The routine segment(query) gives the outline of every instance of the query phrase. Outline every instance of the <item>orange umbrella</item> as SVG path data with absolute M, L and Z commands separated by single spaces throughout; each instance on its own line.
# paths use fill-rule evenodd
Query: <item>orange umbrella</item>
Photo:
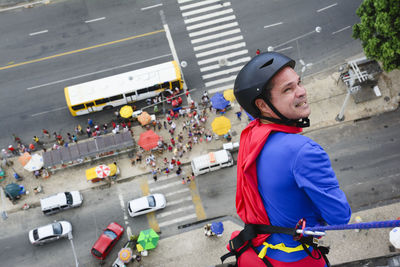
M 151 117 L 147 112 L 143 112 L 137 117 L 138 121 L 142 124 L 140 125 L 146 125 L 150 123 L 151 121 Z
M 23 155 L 18 158 L 18 161 L 22 164 L 20 165 L 24 166 L 31 160 L 32 156 L 27 152 L 26 151 Z
M 147 151 L 152 149 L 158 146 L 158 142 L 160 138 L 154 131 L 150 130 L 147 131 L 142 133 L 139 138 L 138 145 L 140 146 Z

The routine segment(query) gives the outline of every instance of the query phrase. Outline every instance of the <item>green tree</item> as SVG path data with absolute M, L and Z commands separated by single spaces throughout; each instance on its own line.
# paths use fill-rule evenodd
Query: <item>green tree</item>
M 382 62 L 383 68 L 387 71 L 391 71 L 395 69 L 400 69 L 400 0 L 364 0 L 363 2 L 357 10 L 356 13 L 360 18 L 360 23 L 353 25 L 353 38 L 361 40 L 364 51 L 367 57 Z

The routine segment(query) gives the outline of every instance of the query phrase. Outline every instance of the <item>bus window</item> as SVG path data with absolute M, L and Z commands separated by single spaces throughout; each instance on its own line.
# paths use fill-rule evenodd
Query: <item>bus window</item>
M 85 104 L 87 108 L 90 107 L 94 106 L 94 103 L 92 102 L 87 103 Z
M 115 95 L 117 96 L 110 97 L 110 101 L 115 101 L 123 98 L 123 95 L 121 94 L 119 95 Z
M 146 88 L 144 89 L 140 89 L 136 92 L 138 92 L 138 95 L 143 94 L 148 92 L 148 89 Z
M 127 97 L 131 96 L 135 96 L 136 94 L 136 92 L 132 92 L 130 93 L 126 93 L 125 96 Z
M 110 101 L 109 100 L 108 98 L 105 98 L 101 99 L 95 100 L 95 105 L 99 105 L 104 104 Z
M 181 85 L 179 81 L 173 81 L 172 84 L 172 88 L 176 88 L 176 87 L 180 89 L 181 89 Z
M 80 110 L 85 108 L 85 105 L 83 104 L 78 104 L 80 105 L 75 105 L 71 107 L 73 110 Z
M 149 87 L 148 90 L 149 92 L 154 91 L 155 91 L 160 88 L 158 87 L 160 86 L 151 86 L 153 87 Z
M 161 87 L 164 88 L 172 89 L 170 87 L 170 83 L 168 82 L 164 82 Z

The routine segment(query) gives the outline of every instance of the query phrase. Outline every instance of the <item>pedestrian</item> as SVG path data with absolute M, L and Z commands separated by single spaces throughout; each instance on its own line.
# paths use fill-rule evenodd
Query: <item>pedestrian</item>
M 288 264 L 292 266 L 326 266 L 324 249 L 313 246 L 312 251 L 306 251 L 306 240 L 301 238 L 297 241 L 289 234 L 277 234 L 276 230 L 271 233 L 260 232 L 255 229 L 254 224 L 267 226 L 273 222 L 277 226 L 291 228 L 302 222 L 298 219 L 307 217 L 307 227 L 323 224 L 336 225 L 347 224 L 351 216 L 351 210 L 344 193 L 340 188 L 328 156 L 321 146 L 306 136 L 299 134 L 303 128 L 309 126 L 310 109 L 305 89 L 294 69 L 295 61 L 277 52 L 261 53 L 252 59 L 242 68 L 236 78 L 234 89 L 235 96 L 240 105 L 255 119 L 241 132 L 237 166 L 242 166 L 237 169 L 237 188 L 236 199 L 238 215 L 246 225 L 247 233 L 252 227 L 258 237 L 247 241 L 252 243 L 256 252 L 253 257 L 246 253 L 241 254 L 253 258 L 244 260 L 262 264 L 273 261 L 273 266 L 282 266 Z M 265 249 L 272 244 L 280 244 L 274 249 Z M 241 248 L 244 242 L 238 242 L 234 247 Z
M 185 177 L 182 177 L 182 183 L 183 185 L 186 184 L 185 179 Z
M 103 126 L 103 130 L 104 134 L 108 134 L 107 133 L 108 126 L 107 123 L 104 123 Z
M 171 118 L 171 117 L 167 115 L 167 119 L 166 117 L 168 124 L 171 124 L 172 123 Z
M 172 152 L 172 146 L 170 145 L 168 145 L 168 151 L 171 152 Z
M 92 132 L 89 126 L 88 126 L 86 130 L 86 132 L 89 139 L 92 135 Z
M 95 131 L 99 131 L 99 126 L 96 124 L 94 127 Z
M 37 144 L 41 144 L 41 143 L 38 137 L 37 136 L 33 136 L 33 138 L 32 138 L 35 143 Z
M 77 134 L 82 135 L 83 134 L 83 130 L 80 124 L 78 124 L 77 127 Z
M 43 129 L 42 130 L 43 135 L 47 137 L 48 138 L 50 138 L 50 135 L 48 131 L 49 130 Z
M 165 121 L 163 121 L 163 125 L 165 130 L 167 130 L 167 122 Z
M 17 136 L 15 136 L 17 135 L 13 133 L 12 135 L 14 139 L 14 142 L 17 143 L 21 143 L 21 139 Z
M 78 141 L 76 136 L 74 135 L 72 135 L 72 141 L 75 143 L 79 142 Z
M 173 138 L 170 139 L 172 146 L 175 146 L 175 139 Z
M 165 166 L 168 166 L 169 163 L 167 158 L 165 156 L 163 161 Z
M 195 178 L 194 172 L 192 170 L 190 179 L 193 181 Z
M 159 109 L 158 110 L 158 105 L 155 105 L 153 109 L 154 113 L 158 113 Z
M 170 172 L 169 168 L 167 166 L 165 169 L 165 173 L 167 176 L 167 178 Z
M 93 120 L 90 118 L 88 118 L 88 124 L 91 129 L 94 125 Z
M 180 163 L 179 159 L 176 160 L 176 164 L 179 168 L 181 165 L 181 161 Z
M 116 128 L 116 124 L 113 120 L 112 122 L 112 126 L 114 130 Z
M 14 147 L 11 145 L 10 146 L 9 144 L 8 149 L 12 154 L 17 155 L 19 154 L 18 151 L 16 151 Z
M 187 176 L 186 181 L 187 184 L 190 184 L 191 181 L 189 176 Z
M 68 140 L 71 142 L 73 142 L 73 139 L 70 133 L 68 131 L 67 136 Z
M 257 49 L 256 51 L 256 55 L 260 55 L 261 52 L 260 49 Z
M 243 112 L 239 111 L 237 112 L 236 113 L 237 117 L 241 122 L 241 117 L 242 113 Z
M 158 119 L 157 122 L 158 130 L 160 131 L 162 127 L 161 123 Z

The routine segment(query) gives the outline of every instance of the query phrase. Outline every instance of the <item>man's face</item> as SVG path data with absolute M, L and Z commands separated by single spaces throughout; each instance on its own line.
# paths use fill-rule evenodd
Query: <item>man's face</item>
M 271 91 L 271 102 L 278 111 L 283 115 L 289 119 L 296 119 L 305 118 L 309 116 L 311 111 L 307 101 L 307 97 L 305 88 L 301 84 L 300 78 L 297 74 L 291 67 L 286 67 L 280 71 L 272 80 L 273 87 Z

